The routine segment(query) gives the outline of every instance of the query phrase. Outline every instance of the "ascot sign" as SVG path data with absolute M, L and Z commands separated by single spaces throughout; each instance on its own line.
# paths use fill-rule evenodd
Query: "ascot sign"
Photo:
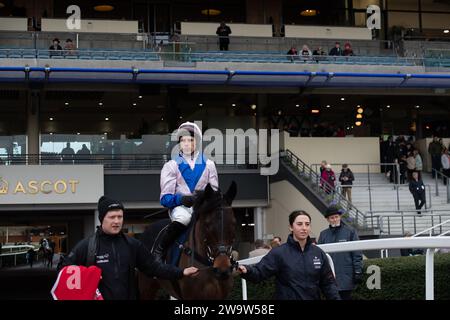
M 27 194 L 37 194 L 39 193 L 48 194 L 53 192 L 59 194 L 63 194 L 67 192 L 69 185 L 71 193 L 76 193 L 76 188 L 79 183 L 79 180 L 58 180 L 54 182 L 47 180 L 42 181 L 32 180 L 28 181 L 28 184 L 21 181 L 17 181 L 14 188 L 9 189 L 9 183 L 5 180 L 0 177 L 0 195 L 4 195 L 9 193 L 14 194 L 20 193 Z
M 17 204 L 84 203 L 95 203 L 102 194 L 104 190 L 103 183 L 103 167 L 99 165 L 72 165 L 68 166 L 54 165 L 46 166 L 30 165 L 26 166 L 19 165 L 15 166 L 0 166 L 0 204 Z

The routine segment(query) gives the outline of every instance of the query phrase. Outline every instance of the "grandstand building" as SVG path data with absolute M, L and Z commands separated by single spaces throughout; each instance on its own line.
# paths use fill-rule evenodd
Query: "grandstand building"
M 233 179 L 238 184 L 238 193 L 234 205 L 239 227 L 237 249 L 245 258 L 254 240 L 288 236 L 287 217 L 293 209 L 304 209 L 313 215 L 313 237 L 328 225 L 322 215 L 329 203 L 337 203 L 347 211 L 346 219 L 359 230 L 361 237 L 401 236 L 407 231 L 414 233 L 450 219 L 450 199 L 445 186 L 431 178 L 431 158 L 427 148 L 433 135 L 439 135 L 447 148 L 450 141 L 450 32 L 450 2 L 423 0 L 418 1 L 304 1 L 282 0 L 264 1 L 248 0 L 210 1 L 127 1 L 109 0 L 96 7 L 89 1 L 0 1 L 0 243 L 34 243 L 44 236 L 56 238 L 59 252 L 68 252 L 79 240 L 93 232 L 97 221 L 96 202 L 102 194 L 122 200 L 126 208 L 125 231 L 138 237 L 149 223 L 167 216 L 162 213 L 143 219 L 162 208 L 159 202 L 159 173 L 173 146 L 170 135 L 183 121 L 201 121 L 204 130 L 217 129 L 225 134 L 227 129 L 280 129 L 279 171 L 272 175 L 261 175 L 261 164 L 237 163 L 217 165 L 222 189 L 226 190 Z M 419 219 L 407 185 L 391 183 L 383 170 L 380 140 L 389 136 L 409 138 L 423 157 L 423 177 L 427 190 L 427 205 Z M 319 163 L 326 159 L 338 176 L 342 164 L 347 163 L 354 173 L 353 202 L 320 187 Z M 232 29 L 228 51 L 220 51 L 216 30 L 222 20 Z M 380 30 L 366 28 L 368 5 L 380 6 Z M 351 45 L 354 55 L 344 56 L 327 55 L 337 42 Z M 285 53 L 294 45 L 300 52 L 304 44 L 312 51 L 321 48 L 325 54 L 290 56 Z M 398 167 L 392 160 L 385 164 L 394 176 Z M 55 38 L 59 39 L 62 50 L 49 50 Z M 77 28 L 77 9 L 66 10 L 75 2 L 80 10 L 80 23 Z M 244 150 L 232 150 L 233 155 L 250 154 L 248 145 Z M 63 49 L 67 38 L 72 40 L 74 49 Z M 435 231 L 445 232 L 448 226 Z

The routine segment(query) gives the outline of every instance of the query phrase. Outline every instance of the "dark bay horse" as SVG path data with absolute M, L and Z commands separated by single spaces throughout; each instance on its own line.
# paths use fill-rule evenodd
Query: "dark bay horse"
M 178 299 L 225 299 L 231 291 L 233 284 L 232 272 L 236 265 L 232 257 L 232 246 L 235 240 L 236 228 L 236 220 L 231 205 L 236 195 L 237 189 L 234 181 L 231 185 L 225 194 L 215 190 L 208 184 L 204 191 L 197 192 L 194 205 L 193 224 L 186 241 L 183 245 L 182 253 L 178 265 L 181 269 L 191 266 L 199 267 L 200 273 L 195 277 L 185 277 L 178 281 L 171 282 L 166 280 L 151 279 L 139 272 L 139 291 L 141 299 L 154 299 L 160 287 L 172 296 Z M 158 225 L 157 222 L 146 230 L 141 241 L 151 250 L 156 237 Z

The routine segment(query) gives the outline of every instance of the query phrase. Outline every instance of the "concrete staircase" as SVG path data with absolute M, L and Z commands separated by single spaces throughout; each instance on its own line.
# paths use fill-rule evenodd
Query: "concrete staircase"
M 427 209 L 423 208 L 424 212 L 420 215 L 416 213 L 413 197 L 409 191 L 408 184 L 401 185 L 398 189 L 381 173 L 363 174 L 355 173 L 354 187 L 352 189 L 352 204 L 367 215 L 369 225 L 373 223 L 375 228 L 379 229 L 382 235 L 402 235 L 407 231 L 415 233 L 450 219 L 450 204 L 447 203 L 447 192 L 445 187 L 440 180 L 438 184 L 439 192 L 439 196 L 435 195 L 436 188 L 434 179 L 432 179 L 431 174 L 424 173 L 422 178 L 426 187 Z M 450 230 L 450 222 L 436 230 L 435 234 L 439 234 L 446 231 Z M 370 192 L 368 186 L 369 178 L 371 183 Z

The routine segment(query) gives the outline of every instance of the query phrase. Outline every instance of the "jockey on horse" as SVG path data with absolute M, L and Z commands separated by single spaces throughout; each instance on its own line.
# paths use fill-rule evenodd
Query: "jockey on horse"
M 177 134 L 180 152 L 176 158 L 171 160 L 164 165 L 161 172 L 160 183 L 161 188 L 160 201 L 161 205 L 169 209 L 169 214 L 171 221 L 168 227 L 163 229 L 164 234 L 153 252 L 157 260 L 163 260 L 170 245 L 185 231 L 191 220 L 193 211 L 194 195 L 195 190 L 204 190 L 209 183 L 214 190 L 218 190 L 218 177 L 216 168 L 214 162 L 206 158 L 202 151 L 197 149 L 200 145 L 202 138 L 202 132 L 195 123 L 185 122 L 178 127 Z

